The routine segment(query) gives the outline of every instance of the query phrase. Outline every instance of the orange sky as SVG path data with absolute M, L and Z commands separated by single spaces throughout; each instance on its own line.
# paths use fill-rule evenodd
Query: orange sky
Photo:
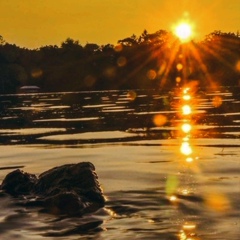
M 207 34 L 215 30 L 221 30 L 225 32 L 236 32 L 240 30 L 240 0 L 127 0 L 7 0 L 0 0 L 0 33 L 7 42 L 16 44 L 23 47 L 32 48 L 36 48 L 47 45 L 60 45 L 66 38 L 70 37 L 84 45 L 88 42 L 100 44 L 116 44 L 118 40 L 135 34 L 139 36 L 145 28 L 149 33 L 162 29 L 171 31 L 173 25 L 180 20 L 184 16 L 194 23 L 195 26 L 196 38 L 202 38 Z

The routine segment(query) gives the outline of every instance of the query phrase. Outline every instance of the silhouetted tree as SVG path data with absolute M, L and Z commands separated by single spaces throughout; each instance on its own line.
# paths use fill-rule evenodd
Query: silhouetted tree
M 176 76 L 180 73 L 176 66 L 179 62 L 183 64 L 185 73 L 185 81 L 197 80 L 200 86 L 208 86 L 210 82 L 214 82 L 220 85 L 238 85 L 240 77 L 240 33 L 226 33 L 218 31 L 208 34 L 204 40 L 200 42 L 193 42 L 183 44 L 170 32 L 164 30 L 160 30 L 154 33 L 150 33 L 146 30 L 139 36 L 134 35 L 119 40 L 117 47 L 111 44 L 101 45 L 93 43 L 87 43 L 83 46 L 76 40 L 69 38 L 62 42 L 60 47 L 54 45 L 42 46 L 38 49 L 31 50 L 7 43 L 0 35 L 0 93 L 14 93 L 21 85 L 37 85 L 41 87 L 43 91 L 68 91 L 114 89 L 139 88 L 147 88 L 172 87 L 176 85 Z M 180 58 L 181 54 L 185 57 Z

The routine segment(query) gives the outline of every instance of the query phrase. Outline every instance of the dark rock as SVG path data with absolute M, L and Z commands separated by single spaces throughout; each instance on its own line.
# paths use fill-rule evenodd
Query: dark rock
M 40 206 L 44 207 L 44 211 L 54 214 L 77 215 L 81 215 L 89 212 L 93 212 L 104 206 L 105 200 L 99 183 L 97 173 L 96 175 L 94 164 L 87 162 L 83 162 L 75 164 L 68 164 L 53 168 L 43 173 L 38 176 L 24 172 L 18 169 L 8 174 L 4 179 L 0 188 L 3 191 L 23 201 L 26 206 Z
M 11 195 L 16 196 L 24 194 L 28 194 L 34 187 L 37 181 L 37 179 L 36 175 L 26 173 L 21 170 L 17 169 L 12 172 L 9 173 L 4 179 L 0 188 Z

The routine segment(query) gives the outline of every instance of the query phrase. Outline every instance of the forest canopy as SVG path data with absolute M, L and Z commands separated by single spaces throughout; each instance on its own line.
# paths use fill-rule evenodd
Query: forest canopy
M 60 46 L 53 45 L 43 46 L 37 49 L 32 49 L 22 48 L 14 44 L 10 44 L 0 35 L 0 93 L 16 93 L 21 86 L 28 86 L 32 85 L 40 87 L 41 91 L 47 92 L 64 91 L 105 90 L 112 89 L 148 89 L 152 88 L 156 89 L 169 88 L 189 82 L 194 81 L 201 87 L 218 85 L 221 86 L 239 86 L 240 80 L 240 33 L 226 33 L 219 31 L 212 32 L 206 36 L 204 40 L 197 42 L 193 40 L 187 43 L 181 43 L 179 39 L 171 33 L 164 30 L 160 30 L 154 33 L 148 33 L 145 29 L 140 36 L 133 35 L 119 40 L 117 45 L 109 44 L 103 45 L 99 45 L 95 43 L 88 43 L 83 46 L 76 40 L 69 38 L 62 42 Z

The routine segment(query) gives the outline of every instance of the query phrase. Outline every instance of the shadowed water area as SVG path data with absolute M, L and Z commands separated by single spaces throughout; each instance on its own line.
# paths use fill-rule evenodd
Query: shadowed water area
M 240 165 L 239 157 L 240 141 L 240 88 L 220 88 L 218 89 L 177 89 L 170 91 L 136 90 L 89 92 L 45 93 L 9 95 L 0 95 L 0 180 L 2 181 L 6 174 L 18 168 L 37 175 L 53 167 L 64 164 L 88 161 L 94 163 L 106 200 L 106 206 L 95 213 L 87 214 L 82 217 L 64 217 L 43 213 L 36 208 L 19 206 L 13 198 L 1 194 L 0 239 L 172 239 L 185 240 L 228 239 L 237 240 L 240 236 Z

